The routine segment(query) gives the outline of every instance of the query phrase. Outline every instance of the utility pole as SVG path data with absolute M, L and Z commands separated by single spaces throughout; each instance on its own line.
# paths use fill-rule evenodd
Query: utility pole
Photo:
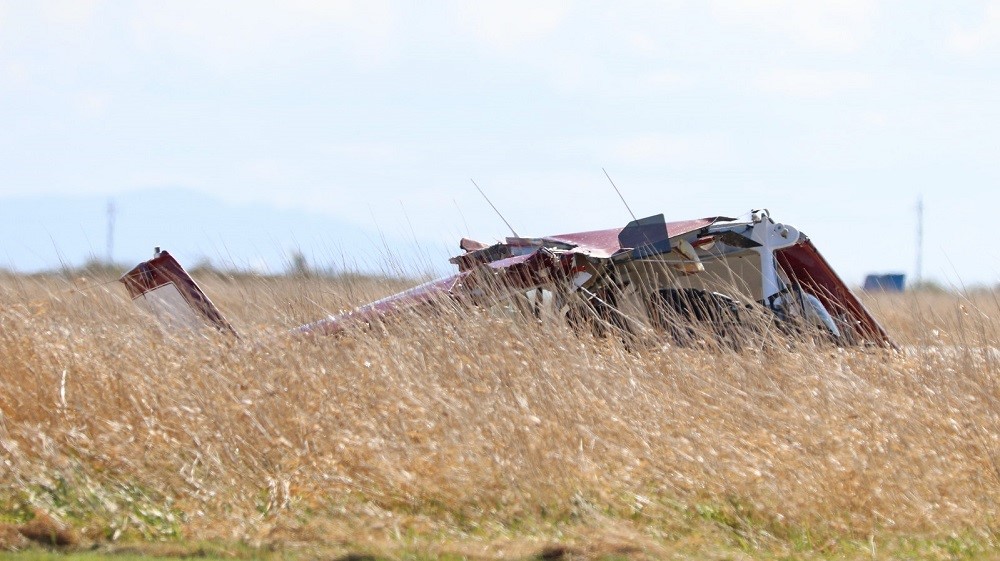
M 114 263 L 113 251 L 114 247 L 114 232 L 116 209 L 113 199 L 109 199 L 107 206 L 107 257 L 106 255 L 107 264 L 110 265 Z
M 916 209 L 917 213 L 916 252 L 916 283 L 921 283 L 922 281 L 923 243 L 923 215 L 924 209 L 922 195 L 918 199 Z

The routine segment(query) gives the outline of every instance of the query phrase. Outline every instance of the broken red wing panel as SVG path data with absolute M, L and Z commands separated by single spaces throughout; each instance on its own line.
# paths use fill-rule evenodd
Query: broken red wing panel
M 564 265 L 574 260 L 573 255 L 565 255 L 561 259 L 543 248 L 530 254 L 503 259 L 488 264 L 489 268 L 496 270 L 496 274 L 503 280 L 504 285 L 514 289 L 523 290 L 529 290 L 550 281 L 561 272 L 565 274 L 568 270 Z
M 490 245 L 479 241 L 466 238 L 462 238 L 459 243 L 460 249 L 467 251 L 474 251 L 484 249 Z
M 523 293 L 544 286 L 563 282 L 570 279 L 578 258 L 573 254 L 557 255 L 543 248 L 526 255 L 511 257 L 493 262 L 471 271 L 462 284 L 463 292 L 475 302 L 482 301 L 488 303 L 493 300 L 506 299 L 516 293 Z
M 892 344 L 887 333 L 832 268 L 810 240 L 806 240 L 788 248 L 776 251 L 775 256 L 780 266 L 791 282 L 799 285 L 807 292 L 817 297 L 832 315 L 845 314 L 852 320 L 863 339 L 882 345 Z
M 353 327 L 365 325 L 408 310 L 412 310 L 456 296 L 456 288 L 469 273 L 465 272 L 428 282 L 357 308 L 349 312 L 333 316 L 295 328 L 296 333 L 332 335 Z
M 614 228 L 612 229 L 547 236 L 543 239 L 576 245 L 575 251 L 597 258 L 608 258 L 623 249 L 619 242 L 619 235 L 624 228 Z M 707 218 L 666 223 L 667 236 L 671 238 L 689 233 L 711 225 L 720 219 L 718 216 Z
M 453 264 L 457 265 L 461 272 L 470 270 L 480 265 L 489 263 L 506 258 L 511 256 L 510 247 L 506 244 L 497 243 L 491 246 L 486 246 L 475 249 L 466 249 L 465 244 L 461 247 L 467 251 L 465 254 L 454 257 L 449 260 Z
M 158 251 L 153 259 L 141 263 L 120 278 L 134 303 L 168 324 L 192 328 L 197 328 L 205 323 L 235 335 L 235 331 L 184 268 L 166 251 Z
M 446 278 L 435 280 L 357 308 L 352 311 L 334 316 L 296 328 L 300 333 L 329 335 L 391 317 L 407 311 L 411 311 L 431 306 L 444 300 L 463 301 L 479 303 L 500 299 L 550 283 L 559 275 L 566 276 L 575 260 L 571 255 L 561 259 L 543 249 L 530 254 L 499 260 Z

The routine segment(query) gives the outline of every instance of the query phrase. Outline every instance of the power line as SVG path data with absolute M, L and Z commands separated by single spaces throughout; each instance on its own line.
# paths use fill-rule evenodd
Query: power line
M 916 279 L 917 283 L 922 282 L 923 245 L 924 223 L 924 208 L 922 194 L 918 199 L 916 209 L 917 213 L 916 252 Z
M 116 213 L 116 207 L 113 200 L 109 199 L 107 206 L 107 253 L 106 257 L 108 265 L 114 263 L 114 258 L 113 254 L 114 246 L 114 233 Z

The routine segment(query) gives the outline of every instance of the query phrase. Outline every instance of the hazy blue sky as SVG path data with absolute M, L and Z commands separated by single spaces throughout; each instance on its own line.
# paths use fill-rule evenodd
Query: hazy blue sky
M 149 189 L 174 188 L 200 192 L 231 204 L 252 204 L 330 216 L 330 241 L 345 224 L 395 235 L 451 244 L 464 234 L 491 241 L 508 233 L 470 183 L 474 177 L 523 236 L 623 225 L 630 217 L 600 170 L 606 167 L 637 215 L 665 212 L 667 219 L 742 213 L 759 206 L 810 234 L 848 281 L 859 282 L 865 272 L 915 269 L 915 202 L 922 193 L 927 208 L 925 275 L 947 282 L 994 283 L 1000 280 L 1000 253 L 993 216 L 1000 208 L 1000 4 L 983 2 L 851 1 L 468 2 L 290 1 L 109 2 L 76 0 L 63 2 L 0 2 L 0 199 L 40 196 L 112 196 Z M 254 224 L 281 248 L 303 243 L 293 223 L 269 224 Z M 170 232 L 183 249 L 186 235 L 220 238 L 207 224 L 201 232 Z M 24 240 L 4 240 L 11 265 L 19 266 L 11 246 Z M 116 255 L 126 262 L 146 255 Z

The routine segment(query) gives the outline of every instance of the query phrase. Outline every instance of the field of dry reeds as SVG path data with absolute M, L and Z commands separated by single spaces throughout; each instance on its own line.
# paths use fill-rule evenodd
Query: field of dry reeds
M 820 342 L 768 340 L 745 348 L 678 348 L 665 339 L 625 345 L 620 338 L 577 332 L 555 321 L 506 314 L 449 311 L 336 337 L 297 338 L 285 335 L 285 329 L 394 291 L 407 283 L 382 279 L 230 278 L 215 276 L 198 279 L 244 338 L 238 342 L 219 334 L 166 334 L 129 303 L 121 286 L 96 278 L 6 276 L 0 282 L 0 527 L 23 528 L 37 518 L 63 529 L 69 543 L 172 542 L 238 543 L 271 548 L 316 547 L 400 557 L 405 552 L 475 558 L 728 556 L 730 552 L 784 556 L 873 556 L 888 548 L 899 556 L 950 557 L 990 552 L 996 545 L 1000 526 L 1000 307 L 996 294 L 907 293 L 866 300 L 902 349 L 840 349 Z M 16 531 L 0 531 L 4 547 L 21 547 Z

